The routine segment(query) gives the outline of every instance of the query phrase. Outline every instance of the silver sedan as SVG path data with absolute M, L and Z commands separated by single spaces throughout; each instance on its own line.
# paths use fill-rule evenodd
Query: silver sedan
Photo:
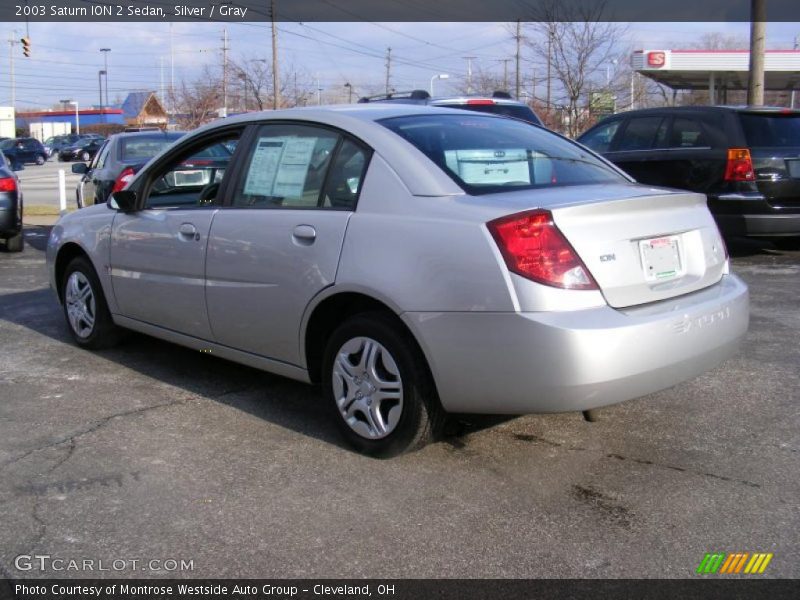
M 664 389 L 713 367 L 733 353 L 748 327 L 748 291 L 730 270 L 726 249 L 702 195 L 642 186 L 588 149 L 539 127 L 502 117 L 407 105 L 362 105 L 253 114 L 221 120 L 190 134 L 155 158 L 107 202 L 63 217 L 52 230 L 47 251 L 50 279 L 77 345 L 98 349 L 118 341 L 120 329 L 131 329 L 281 375 L 320 385 L 345 439 L 361 451 L 376 456 L 391 456 L 435 440 L 447 412 L 506 413 L 586 411 Z

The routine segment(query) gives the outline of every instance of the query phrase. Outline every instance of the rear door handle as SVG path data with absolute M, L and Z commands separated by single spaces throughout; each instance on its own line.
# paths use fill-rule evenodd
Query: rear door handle
M 182 239 L 199 241 L 200 235 L 196 228 L 193 224 L 189 223 L 182 223 L 179 229 L 179 235 Z
M 295 242 L 300 244 L 307 245 L 314 243 L 316 236 L 316 231 L 314 227 L 309 225 L 297 225 L 293 230 L 292 235 Z

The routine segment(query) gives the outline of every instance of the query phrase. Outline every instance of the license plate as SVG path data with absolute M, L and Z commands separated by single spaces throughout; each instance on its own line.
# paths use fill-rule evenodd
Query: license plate
M 683 274 L 683 265 L 680 240 L 679 236 L 667 236 L 639 241 L 640 251 L 645 278 L 647 282 L 663 281 L 673 279 Z
M 786 161 L 787 167 L 790 177 L 794 179 L 800 179 L 800 159 L 791 159 Z
M 204 185 L 208 183 L 209 175 L 208 171 L 204 170 L 186 170 L 182 171 L 175 171 L 174 174 L 176 186 L 191 186 Z

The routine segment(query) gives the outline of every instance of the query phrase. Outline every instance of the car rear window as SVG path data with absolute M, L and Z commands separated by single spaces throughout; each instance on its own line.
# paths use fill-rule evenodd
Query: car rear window
M 541 126 L 541 122 L 535 114 L 529 107 L 510 104 L 489 103 L 481 104 L 454 104 L 442 103 L 435 106 L 455 108 L 490 114 L 494 114 L 504 116 L 511 117 L 526 121 Z
M 138 136 L 120 140 L 119 158 L 121 162 L 134 163 L 147 161 L 179 139 L 181 135 L 166 135 L 161 134 L 150 136 Z
M 754 147 L 800 147 L 800 114 L 774 114 L 740 113 L 740 119 L 745 136 L 748 145 Z
M 415 146 L 470 194 L 481 194 L 522 189 L 546 188 L 573 185 L 627 181 L 618 172 L 577 144 L 564 139 L 542 128 L 533 127 L 518 121 L 487 116 L 446 114 L 448 115 L 421 115 L 384 119 L 379 122 Z

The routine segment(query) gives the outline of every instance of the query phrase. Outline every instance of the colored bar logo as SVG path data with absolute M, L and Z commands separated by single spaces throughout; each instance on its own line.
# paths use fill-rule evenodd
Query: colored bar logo
M 754 553 L 740 552 L 727 554 L 725 553 L 718 552 L 714 553 L 706 553 L 696 571 L 697 574 L 763 574 L 773 557 L 773 553 Z

